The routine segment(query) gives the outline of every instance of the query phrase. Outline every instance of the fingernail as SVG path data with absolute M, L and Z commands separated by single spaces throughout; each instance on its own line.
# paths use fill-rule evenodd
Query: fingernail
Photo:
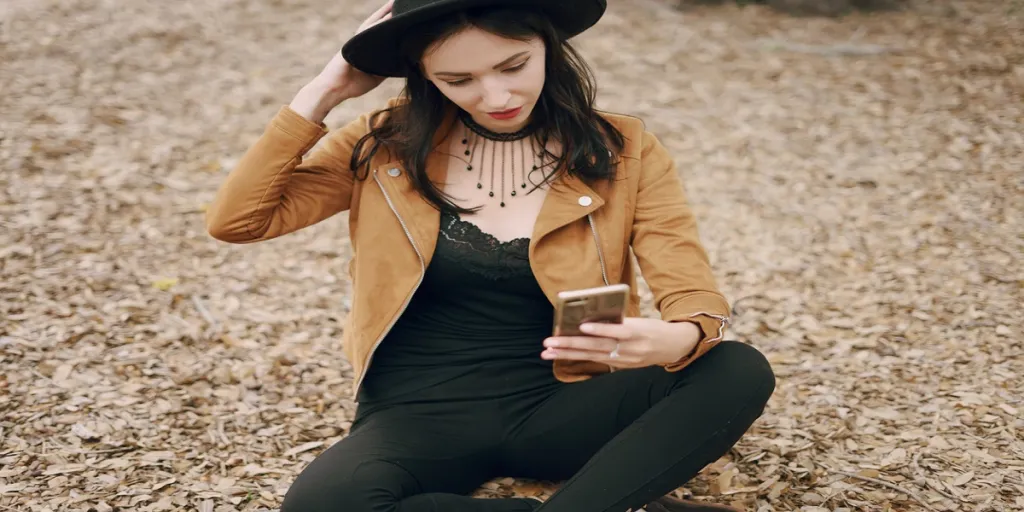
M 579 328 L 583 332 L 592 332 L 594 331 L 594 327 L 592 324 L 586 323 L 585 324 L 581 324 Z
M 547 347 L 555 347 L 559 346 L 559 344 L 557 340 L 551 339 L 547 339 L 544 344 Z
M 551 352 L 545 351 L 543 353 L 542 351 L 541 357 L 544 359 L 552 359 L 554 356 Z

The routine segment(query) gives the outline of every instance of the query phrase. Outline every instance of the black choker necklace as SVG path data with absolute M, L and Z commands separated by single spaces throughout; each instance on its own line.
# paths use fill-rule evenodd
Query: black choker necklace
M 478 135 L 493 141 L 502 142 L 509 142 L 523 139 L 531 135 L 536 131 L 530 122 L 523 128 L 515 132 L 505 133 L 494 132 L 484 127 L 478 123 L 464 110 L 460 110 L 459 116 L 464 125 Z
M 518 152 L 519 172 L 519 189 L 527 189 L 527 180 L 534 186 L 542 184 L 547 176 L 543 176 L 538 180 L 534 179 L 537 171 L 541 171 L 551 163 L 544 163 L 546 155 L 543 144 L 539 144 L 534 135 L 536 129 L 531 125 L 512 133 L 498 133 L 487 129 L 477 123 L 464 111 L 460 111 L 459 117 L 466 129 L 461 139 L 465 158 L 455 155 L 465 163 L 467 172 L 472 172 L 475 164 L 478 174 L 477 189 L 484 188 L 483 179 L 484 156 L 490 145 L 490 172 L 489 197 L 495 197 L 496 156 L 501 158 L 499 207 L 505 207 L 506 177 L 510 178 L 511 184 L 510 197 L 516 197 L 517 173 L 516 165 Z M 537 157 L 537 164 L 527 171 L 526 151 Z M 476 155 L 480 155 L 479 161 L 475 161 Z M 482 145 L 482 149 L 477 152 L 477 147 Z

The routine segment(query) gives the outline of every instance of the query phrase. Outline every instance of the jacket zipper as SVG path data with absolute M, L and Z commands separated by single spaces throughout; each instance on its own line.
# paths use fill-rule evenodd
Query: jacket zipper
M 600 264 L 603 281 L 606 286 L 610 284 L 607 275 L 605 263 L 601 246 L 600 240 L 592 214 L 587 214 L 588 223 L 590 224 L 591 229 L 595 242 Z M 613 373 L 617 371 L 616 367 L 609 365 L 609 370 Z
M 407 297 L 398 313 L 391 321 L 374 344 L 366 361 L 359 379 L 354 388 L 354 393 L 357 397 L 361 384 L 367 373 L 373 357 L 374 353 L 394 325 L 406 310 L 413 297 L 423 281 L 426 267 L 425 260 L 417 246 L 406 224 L 399 214 L 385 188 L 380 181 L 376 169 L 374 169 L 373 178 L 377 184 L 385 198 L 386 202 L 398 220 L 406 236 L 413 248 L 420 262 L 421 268 L 421 274 L 413 290 Z
M 704 343 L 712 343 L 721 340 L 724 336 L 724 331 L 727 325 L 731 323 L 731 318 L 727 316 L 719 315 L 706 312 L 698 312 L 690 315 L 688 318 L 693 318 L 699 316 L 706 316 L 718 320 L 720 324 L 717 336 L 705 340 Z
M 605 285 L 610 285 L 606 270 L 605 262 L 601 248 L 600 240 L 596 226 L 591 213 L 586 215 L 595 241 L 600 264 L 603 281 Z

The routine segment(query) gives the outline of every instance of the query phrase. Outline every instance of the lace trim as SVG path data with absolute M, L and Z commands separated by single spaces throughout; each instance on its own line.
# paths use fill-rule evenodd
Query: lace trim
M 479 275 L 491 280 L 498 280 L 532 275 L 528 254 L 530 237 L 521 237 L 506 241 L 501 241 L 472 223 L 462 219 L 456 214 L 444 212 L 441 215 L 441 226 L 439 244 L 447 247 L 439 253 L 447 259 L 458 264 L 473 274 Z

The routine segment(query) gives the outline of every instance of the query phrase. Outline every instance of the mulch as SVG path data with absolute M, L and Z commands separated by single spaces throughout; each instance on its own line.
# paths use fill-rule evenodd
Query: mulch
M 790 17 L 759 5 L 675 8 L 672 1 L 614 2 L 606 19 L 576 42 L 598 75 L 600 108 L 640 116 L 675 156 L 722 287 L 736 309 L 731 337 L 754 343 L 771 359 L 780 383 L 764 415 L 734 449 L 677 493 L 759 511 L 925 510 L 1024 511 L 1024 264 L 1024 2 L 997 0 L 918 2 L 902 12 L 852 15 L 835 19 Z M 93 0 L 12 0 L 0 14 L 0 510 L 254 511 L 275 509 L 297 472 L 346 433 L 355 407 L 349 397 L 351 370 L 336 345 L 350 301 L 346 265 L 349 252 L 344 215 L 276 241 L 228 247 L 205 234 L 203 212 L 219 183 L 277 109 L 314 75 L 373 6 L 372 2 L 206 0 L 109 2 Z M 341 105 L 326 121 L 334 128 L 398 92 L 401 84 L 391 80 L 374 93 Z M 481 487 L 480 496 L 549 495 L 558 483 L 501 479 Z

